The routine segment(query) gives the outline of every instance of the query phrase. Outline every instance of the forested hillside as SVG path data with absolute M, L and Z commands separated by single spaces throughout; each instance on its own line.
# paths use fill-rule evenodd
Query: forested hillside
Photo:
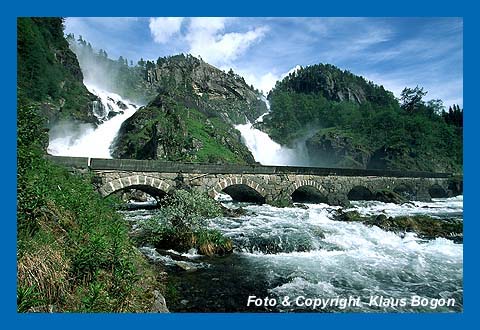
M 320 64 L 303 68 L 291 74 L 277 84 L 270 94 L 271 112 L 260 126 L 275 140 L 283 144 L 291 145 L 300 140 L 305 141 L 311 164 L 317 166 L 368 168 L 462 172 L 462 122 L 463 110 L 456 105 L 446 112 L 440 100 L 423 101 L 426 93 L 421 87 L 405 88 L 399 100 L 389 91 L 347 71 L 343 71 L 331 65 Z

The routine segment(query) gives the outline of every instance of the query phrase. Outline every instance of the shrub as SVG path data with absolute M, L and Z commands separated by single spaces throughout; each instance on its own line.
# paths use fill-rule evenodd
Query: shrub
M 233 245 L 230 239 L 224 237 L 219 231 L 206 228 L 206 219 L 217 217 L 222 215 L 221 206 L 215 201 L 204 194 L 192 191 L 178 190 L 171 195 L 166 197 L 162 203 L 162 207 L 155 216 L 147 220 L 141 225 L 144 231 L 144 240 L 149 243 L 154 245 L 159 248 L 170 249 L 174 249 L 183 252 L 196 247 L 200 253 L 207 255 L 220 254 L 220 255 L 232 252 Z

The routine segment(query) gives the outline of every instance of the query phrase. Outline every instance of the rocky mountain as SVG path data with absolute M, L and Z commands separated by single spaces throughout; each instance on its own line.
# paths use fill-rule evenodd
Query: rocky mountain
M 236 74 L 231 70 L 227 73 L 191 55 L 181 54 L 169 57 L 159 58 L 154 66 L 152 62 L 147 62 L 143 84 L 144 88 L 154 94 L 169 92 L 177 90 L 186 91 L 196 97 L 204 106 L 199 110 L 208 116 L 217 116 L 230 124 L 244 124 L 247 120 L 252 122 L 267 110 L 264 102 L 260 100 L 261 94 L 251 86 L 247 85 L 243 77 Z
M 276 84 L 269 96 L 271 111 L 257 127 L 266 132 L 277 142 L 292 147 L 304 142 L 311 166 L 367 168 L 456 172 L 462 172 L 462 133 L 461 120 L 449 120 L 441 105 L 437 100 L 426 102 L 421 98 L 426 94 L 421 88 L 405 89 L 405 99 L 402 104 L 389 91 L 347 71 L 343 71 L 331 65 L 319 64 L 297 70 Z M 456 116 L 462 116 L 464 110 L 458 110 Z
M 340 102 L 345 101 L 352 102 L 358 104 L 369 102 L 388 104 L 395 104 L 395 99 L 394 94 L 386 90 L 381 86 L 376 85 L 370 81 L 366 81 L 363 77 L 355 75 L 346 70 L 342 70 L 330 64 L 316 64 L 305 68 L 301 68 L 292 72 L 282 80 L 277 83 L 274 89 L 270 93 L 269 98 L 273 97 L 280 92 L 292 92 L 308 94 L 319 94 L 328 100 Z
M 255 120 L 259 115 L 267 111 L 265 103 L 260 99 L 260 93 L 247 85 L 243 79 L 231 71 L 226 73 L 190 55 L 177 55 L 171 57 L 159 58 L 156 65 L 151 62 L 146 63 L 145 78 L 141 83 L 149 93 L 157 93 L 156 98 L 124 122 L 113 146 L 113 156 L 121 158 L 152 159 L 161 159 L 203 162 L 218 162 L 251 163 L 256 161 L 241 140 L 240 134 L 232 125 Z

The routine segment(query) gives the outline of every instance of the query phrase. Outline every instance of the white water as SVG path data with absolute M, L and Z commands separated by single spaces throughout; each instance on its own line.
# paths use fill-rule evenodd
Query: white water
M 99 119 L 100 123 L 96 128 L 92 125 L 87 124 L 61 123 L 51 129 L 48 150 L 49 154 L 60 156 L 92 157 L 101 158 L 111 158 L 111 152 L 110 148 L 123 122 L 135 113 L 138 108 L 134 103 L 121 97 L 120 95 L 106 91 L 85 81 L 85 85 L 90 92 L 98 97 L 101 101 L 95 101 L 92 110 L 95 116 Z M 119 105 L 125 108 L 123 110 Z
M 305 157 L 301 156 L 298 151 L 282 146 L 271 139 L 269 135 L 253 127 L 254 123 L 248 123 L 240 125 L 236 125 L 235 128 L 240 131 L 243 141 L 254 157 L 256 161 L 261 163 L 263 165 L 274 165 L 305 166 L 306 164 Z M 263 117 L 270 112 L 270 106 L 269 101 L 264 98 L 262 98 L 266 104 L 268 111 L 260 116 L 255 122 L 255 123 L 263 121 Z
M 343 311 L 360 312 L 364 311 L 405 312 L 416 312 L 461 311 L 463 303 L 463 245 L 441 238 L 428 240 L 420 238 L 414 233 L 397 234 L 360 223 L 338 221 L 334 220 L 334 211 L 342 207 L 320 204 L 308 204 L 309 209 L 295 208 L 277 208 L 272 206 L 230 202 L 222 195 L 221 199 L 226 207 L 237 207 L 241 204 L 248 214 L 238 218 L 224 217 L 208 220 L 208 226 L 219 230 L 234 241 L 235 250 L 232 255 L 221 258 L 194 257 L 191 262 L 201 262 L 202 271 L 195 272 L 195 277 L 185 277 L 182 272 L 177 279 L 186 290 L 179 293 L 189 304 L 175 308 L 181 311 L 257 311 L 262 309 L 244 308 L 248 295 L 267 296 L 276 298 L 304 296 L 310 298 L 328 298 L 358 296 L 362 298 L 363 306 L 344 309 L 332 308 L 327 311 L 334 312 Z M 461 217 L 463 212 L 463 196 L 437 200 L 427 203 L 417 203 L 413 206 L 406 204 L 393 207 L 389 204 L 374 201 L 353 203 L 353 209 L 364 214 L 384 212 L 390 215 L 408 215 L 425 214 L 449 218 L 453 215 Z M 366 303 L 371 295 L 379 295 L 389 298 L 409 298 L 415 295 L 430 298 L 455 298 L 456 306 L 437 308 L 408 306 L 404 307 L 370 306 Z M 147 214 L 129 213 L 125 215 L 135 223 L 145 221 Z M 154 252 L 148 250 L 147 257 L 169 264 L 158 256 L 148 256 Z M 311 310 L 292 306 L 278 310 Z
M 434 217 L 442 217 L 461 218 L 463 214 L 463 196 L 461 195 L 450 198 L 435 198 L 430 202 L 425 202 L 413 201 L 401 205 L 397 204 L 374 201 L 352 201 L 353 208 L 350 210 L 355 210 L 364 216 L 383 214 L 390 217 L 394 217 L 410 215 L 428 215 Z

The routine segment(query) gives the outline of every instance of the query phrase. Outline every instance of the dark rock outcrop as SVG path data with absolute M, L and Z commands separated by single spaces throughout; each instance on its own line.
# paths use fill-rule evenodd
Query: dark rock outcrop
M 439 237 L 447 238 L 459 243 L 463 242 L 463 221 L 458 219 L 440 219 L 422 215 L 411 216 L 389 217 L 383 214 L 375 216 L 362 216 L 356 211 L 347 211 L 337 210 L 334 217 L 338 221 L 361 222 L 367 225 L 376 226 L 384 230 L 391 231 L 401 235 L 407 232 L 415 232 L 419 237 L 427 239 L 433 239 Z
M 265 103 L 260 98 L 261 94 L 251 86 L 247 85 L 244 79 L 231 71 L 227 73 L 193 56 L 181 54 L 169 57 L 159 58 L 154 66 L 146 69 L 145 73 L 144 88 L 158 94 L 167 94 L 173 91 L 183 90 L 187 92 L 183 103 L 189 107 L 194 107 L 208 116 L 216 116 L 231 124 L 245 124 L 247 119 L 252 122 L 267 110 Z
M 400 194 L 394 191 L 386 189 L 382 189 L 384 190 L 379 190 L 375 192 L 375 195 L 373 199 L 379 201 L 386 203 L 390 203 L 401 204 L 408 202 L 408 199 Z
M 360 168 L 366 168 L 370 158 L 370 151 L 363 145 L 357 144 L 351 136 L 340 130 L 332 129 L 326 129 L 319 131 L 305 142 L 306 148 L 310 161 L 318 166 L 333 167 Z

